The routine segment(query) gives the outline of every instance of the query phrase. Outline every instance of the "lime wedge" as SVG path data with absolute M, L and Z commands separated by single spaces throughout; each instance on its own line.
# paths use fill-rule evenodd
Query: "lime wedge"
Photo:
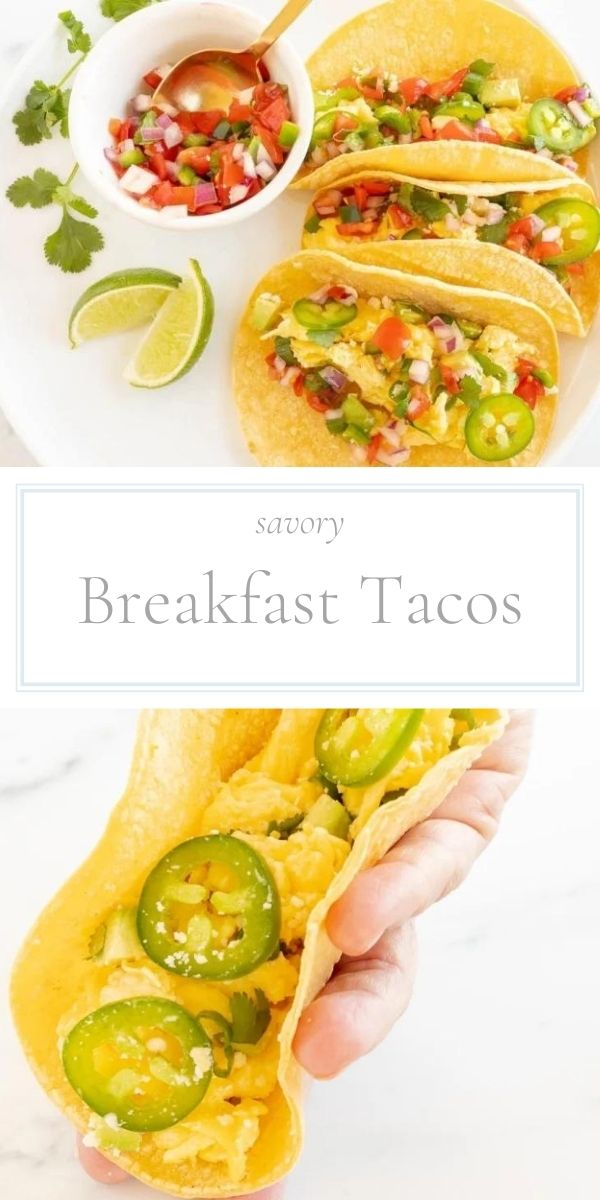
M 79 299 L 70 316 L 68 333 L 72 345 L 77 346 L 88 340 L 136 328 L 153 320 L 169 295 L 182 282 L 179 276 L 159 269 L 139 268 L 108 275 L 87 289 Z
M 178 379 L 190 370 L 204 351 L 212 329 L 214 313 L 214 305 L 212 292 L 196 260 L 190 260 L 190 274 L 169 297 L 159 312 L 125 372 L 125 379 L 134 386 L 148 388 L 160 388 Z

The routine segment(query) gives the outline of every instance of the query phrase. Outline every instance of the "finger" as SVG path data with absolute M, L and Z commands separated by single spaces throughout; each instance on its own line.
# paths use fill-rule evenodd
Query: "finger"
M 360 955 L 376 943 L 390 925 L 403 925 L 457 887 L 469 872 L 474 862 L 496 831 L 503 807 L 522 779 L 525 769 L 531 732 L 531 720 L 528 714 L 515 714 L 504 736 L 484 753 L 476 766 L 466 773 L 432 817 L 408 832 L 380 863 L 358 875 L 342 898 L 331 908 L 327 921 L 327 930 L 334 944 L 347 955 Z
M 112 1163 L 97 1150 L 84 1144 L 79 1133 L 76 1140 L 76 1152 L 81 1166 L 88 1176 L 98 1183 L 111 1184 L 121 1183 L 129 1177 L 127 1172 Z
M 356 1059 L 368 1053 L 381 1042 L 408 1005 L 413 988 L 416 969 L 416 940 L 412 924 L 402 928 L 390 929 L 372 949 L 359 959 L 343 959 L 334 976 L 317 999 L 309 1006 L 301 1018 L 294 1042 L 294 1051 L 301 1065 L 314 1077 L 322 1079 L 335 1077 Z

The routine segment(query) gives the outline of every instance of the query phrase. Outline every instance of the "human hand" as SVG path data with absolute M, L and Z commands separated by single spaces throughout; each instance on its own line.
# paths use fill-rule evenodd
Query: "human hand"
M 429 819 L 409 831 L 381 862 L 359 875 L 342 898 L 331 908 L 326 925 L 331 939 L 344 955 L 330 982 L 302 1016 L 293 1046 L 300 1064 L 317 1079 L 332 1078 L 380 1043 L 409 1004 L 416 970 L 416 942 L 413 924 L 414 918 L 455 889 L 465 879 L 478 856 L 494 837 L 505 805 L 522 780 L 527 767 L 534 719 L 530 712 L 514 713 L 502 738 L 488 748 Z

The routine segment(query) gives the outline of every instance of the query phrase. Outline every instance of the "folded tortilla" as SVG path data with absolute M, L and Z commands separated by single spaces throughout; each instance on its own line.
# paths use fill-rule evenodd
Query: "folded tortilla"
M 515 11 L 487 0 L 390 0 L 355 17 L 335 31 L 308 60 L 307 66 L 314 90 L 327 90 L 357 69 L 379 67 L 395 72 L 400 78 L 419 77 L 437 81 L 453 74 L 457 69 L 479 59 L 495 63 L 497 76 L 518 79 L 525 99 L 543 98 L 579 82 L 577 73 L 566 55 L 543 29 Z M 569 170 L 544 156 L 507 146 L 444 140 L 386 147 L 340 155 L 313 172 L 309 163 L 294 187 L 323 188 L 354 171 L 383 170 L 427 179 L 503 182 L 545 181 L 573 176 Z M 575 155 L 581 174 L 585 174 L 587 154 L 585 149 Z
M 81 1132 L 89 1128 L 90 1111 L 68 1084 L 62 1066 L 56 1032 L 72 1021 L 73 1006 L 92 1012 L 101 968 L 90 957 L 90 937 L 114 906 L 137 904 L 143 882 L 157 860 L 178 843 L 197 834 L 200 821 L 223 783 L 261 753 L 261 769 L 274 779 L 292 779 L 320 714 L 317 710 L 280 713 L 266 710 L 190 711 L 147 712 L 141 719 L 128 786 L 94 852 L 45 909 L 23 946 L 12 976 L 12 1004 L 15 1022 L 30 1064 L 51 1099 Z M 243 1179 L 232 1183 L 222 1165 L 199 1159 L 167 1162 L 153 1141 L 137 1153 L 102 1151 L 144 1183 L 173 1195 L 210 1199 L 250 1193 L 274 1183 L 291 1170 L 298 1158 L 303 1141 L 302 1076 L 291 1049 L 300 1015 L 328 979 L 339 956 L 324 930 L 326 913 L 360 870 L 377 862 L 406 831 L 429 816 L 483 751 L 505 728 L 507 716 L 496 710 L 476 710 L 477 726 L 461 734 L 457 748 L 447 748 L 404 794 L 357 818 L 357 836 L 344 864 L 309 917 L 295 995 L 280 1031 L 277 1082 L 261 1122 L 260 1135 L 249 1153 Z M 426 710 L 435 729 L 436 710 Z M 271 738 L 278 725 L 279 737 Z
M 538 305 L 549 315 L 558 331 L 582 337 L 587 333 L 600 301 L 600 250 L 583 261 L 583 273 L 573 278 L 569 293 L 554 273 L 526 256 L 514 252 L 501 245 L 437 233 L 433 239 L 406 240 L 399 235 L 397 240 L 381 240 L 365 237 L 345 237 L 336 232 L 334 221 L 314 233 L 303 231 L 302 248 L 314 250 L 329 250 L 359 262 L 431 276 L 452 284 L 511 294 Z M 563 180 L 546 183 L 533 182 L 519 185 L 477 184 L 428 179 L 417 180 L 420 188 L 444 194 L 492 198 L 511 192 L 540 197 L 531 210 L 551 199 L 579 198 L 595 206 L 596 201 L 592 188 L 583 181 L 572 178 L 567 186 Z M 355 173 L 338 179 L 335 186 L 341 188 L 367 180 L 378 180 L 398 184 L 415 184 L 415 178 L 382 170 Z M 311 204 L 306 216 L 313 212 Z
M 500 326 L 536 347 L 540 364 L 558 381 L 559 375 L 558 342 L 552 322 L 538 306 L 514 296 L 455 285 L 383 266 L 359 264 L 327 251 L 303 251 L 270 269 L 255 288 L 237 333 L 233 357 L 233 383 L 240 422 L 250 450 L 263 466 L 357 466 L 349 442 L 329 434 L 321 414 L 313 411 L 302 396 L 270 377 L 265 362 L 266 344 L 252 324 L 254 302 L 264 292 L 280 297 L 284 308 L 292 305 L 297 298 L 310 294 L 323 285 L 341 283 L 354 287 L 360 295 L 404 300 L 434 313 L 444 313 L 486 325 Z M 506 466 L 508 462 L 494 463 L 478 461 L 466 451 L 446 445 L 416 445 L 411 452 L 410 466 Z M 531 442 L 518 459 L 519 466 L 532 466 L 540 459 L 551 432 L 557 396 L 547 396 L 536 415 L 536 430 Z

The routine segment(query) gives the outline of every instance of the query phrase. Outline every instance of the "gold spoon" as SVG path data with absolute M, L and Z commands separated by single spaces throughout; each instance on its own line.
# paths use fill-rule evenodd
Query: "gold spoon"
M 262 33 L 246 50 L 238 51 L 227 49 L 207 49 L 187 55 L 177 63 L 159 84 L 152 98 L 152 104 L 172 104 L 179 111 L 195 112 L 208 109 L 228 107 L 231 93 L 244 91 L 262 80 L 260 69 L 260 60 L 307 6 L 310 0 L 288 0 L 283 8 Z

